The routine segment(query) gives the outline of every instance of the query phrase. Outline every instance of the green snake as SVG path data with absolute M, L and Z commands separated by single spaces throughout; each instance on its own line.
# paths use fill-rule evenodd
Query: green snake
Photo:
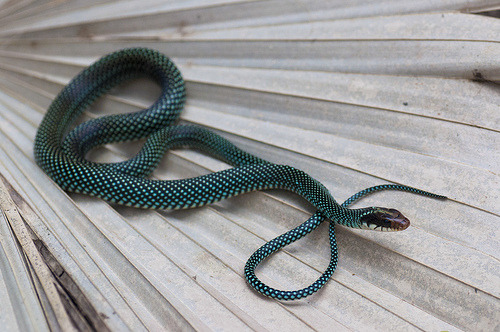
M 142 48 L 132 48 L 118 51 L 103 57 L 76 76 L 57 96 L 48 109 L 40 125 L 35 138 L 34 153 L 37 164 L 64 190 L 96 196 L 109 202 L 141 208 L 158 209 L 182 209 L 202 206 L 251 191 L 279 188 L 291 191 L 303 197 L 317 209 L 316 213 L 304 223 L 265 244 L 252 255 L 245 266 L 245 277 L 249 284 L 262 295 L 281 300 L 294 300 L 313 294 L 327 282 L 336 268 L 338 259 L 334 227 L 334 222 L 348 227 L 391 231 L 407 229 L 409 222 L 399 211 L 378 207 L 348 209 L 349 204 L 372 192 L 389 189 L 408 191 L 436 198 L 444 197 L 402 185 L 382 185 L 366 189 L 356 194 L 342 204 L 338 204 L 325 186 L 304 172 L 291 166 L 274 164 L 243 151 L 222 137 L 202 127 L 175 124 L 178 119 L 186 98 L 184 82 L 180 72 L 169 58 L 154 50 Z M 329 230 L 331 250 L 330 264 L 318 280 L 308 287 L 294 291 L 283 291 L 272 288 L 261 282 L 255 274 L 255 269 L 260 262 L 279 249 L 305 236 L 327 219 L 332 221 Z M 71 130 L 78 116 L 100 96 L 124 81 L 139 76 L 145 76 L 157 82 L 162 90 L 161 95 L 151 107 L 135 113 L 105 116 L 82 123 Z M 197 149 L 214 156 L 230 164 L 233 168 L 196 177 L 179 180 L 156 180 L 148 178 L 168 149 L 187 148 Z M 129 160 L 117 163 L 97 163 L 86 160 L 85 155 L 92 149 L 103 144 L 135 140 L 147 138 L 140 152 Z

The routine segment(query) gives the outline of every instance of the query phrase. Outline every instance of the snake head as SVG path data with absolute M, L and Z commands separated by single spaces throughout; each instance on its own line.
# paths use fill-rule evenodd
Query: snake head
M 383 208 L 379 207 L 373 207 L 371 211 L 365 214 L 360 217 L 361 227 L 363 229 L 368 229 L 386 231 L 397 231 L 404 230 L 409 227 L 410 221 L 398 211 L 394 209 Z

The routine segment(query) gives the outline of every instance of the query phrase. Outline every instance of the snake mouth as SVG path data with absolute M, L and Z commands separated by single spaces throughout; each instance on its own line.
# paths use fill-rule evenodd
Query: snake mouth
M 410 221 L 400 212 L 394 209 L 383 208 L 379 207 L 375 207 L 369 214 L 363 215 L 360 219 L 361 224 L 361 228 L 366 229 L 385 231 L 399 231 L 407 229 L 410 225 Z

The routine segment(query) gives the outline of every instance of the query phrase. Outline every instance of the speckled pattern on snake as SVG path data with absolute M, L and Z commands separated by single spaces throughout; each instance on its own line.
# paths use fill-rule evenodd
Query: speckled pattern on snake
M 36 162 L 60 187 L 67 191 L 93 195 L 110 202 L 141 208 L 160 209 L 181 209 L 198 207 L 251 191 L 278 188 L 288 190 L 298 194 L 311 203 L 318 211 L 303 224 L 268 242 L 252 255 L 245 266 L 245 276 L 249 284 L 263 295 L 282 300 L 300 299 L 314 293 L 324 285 L 334 272 L 338 259 L 334 227 L 334 222 L 348 227 L 383 230 L 405 230 L 409 225 L 409 220 L 396 210 L 377 207 L 349 209 L 349 205 L 359 198 L 376 191 L 388 189 L 408 191 L 436 198 L 445 197 L 400 185 L 381 185 L 361 191 L 342 204 L 338 204 L 325 186 L 304 172 L 291 166 L 274 164 L 244 152 L 222 137 L 204 128 L 188 125 L 175 125 L 186 99 L 184 82 L 180 72 L 170 59 L 155 50 L 140 48 L 119 50 L 102 58 L 75 77 L 59 94 L 52 103 L 41 123 L 36 136 L 34 150 Z M 311 286 L 295 291 L 282 291 L 267 286 L 258 279 L 254 272 L 259 263 L 274 252 L 306 235 L 327 219 L 331 221 L 330 230 L 331 259 L 327 270 Z M 85 122 L 70 130 L 78 116 L 100 96 L 124 81 L 139 76 L 147 76 L 161 85 L 161 95 L 151 107 L 131 114 L 108 115 Z M 225 161 L 234 167 L 218 172 L 181 180 L 157 180 L 148 178 L 168 149 L 187 147 L 198 149 Z M 134 157 L 124 162 L 106 164 L 91 162 L 85 159 L 86 152 L 103 144 L 147 138 L 142 150 Z

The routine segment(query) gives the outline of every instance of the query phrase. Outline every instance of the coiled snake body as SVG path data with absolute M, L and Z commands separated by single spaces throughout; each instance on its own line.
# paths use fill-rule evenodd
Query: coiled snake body
M 405 186 L 395 185 L 385 185 L 369 188 L 355 195 L 342 204 L 338 204 L 327 189 L 320 183 L 301 170 L 285 165 L 276 165 L 242 151 L 225 139 L 207 129 L 186 125 L 174 125 L 183 107 L 185 99 L 184 81 L 176 66 L 165 56 L 156 51 L 142 48 L 120 50 L 104 57 L 80 73 L 63 89 L 51 104 L 39 127 L 35 140 L 34 152 L 37 164 L 64 190 L 97 196 L 107 201 L 134 207 L 157 209 L 181 209 L 201 206 L 250 191 L 277 188 L 293 191 L 307 200 L 319 210 L 302 225 L 272 240 L 257 250 L 250 258 L 245 267 L 245 278 L 261 294 L 277 299 L 288 300 L 298 299 L 312 294 L 324 285 L 336 268 L 338 258 L 333 222 L 330 223 L 331 260 L 327 269 L 319 279 L 309 287 L 295 291 L 283 291 L 274 289 L 262 283 L 254 273 L 256 266 L 272 253 L 311 232 L 323 221 L 328 219 L 349 227 L 386 230 L 403 230 L 409 226 L 409 221 L 396 210 L 374 207 L 355 209 L 346 208 L 355 200 L 372 192 L 388 189 L 403 190 L 438 198 L 444 197 Z M 110 115 L 88 121 L 69 131 L 78 116 L 97 98 L 113 87 L 128 79 L 144 75 L 156 81 L 162 88 L 161 97 L 148 109 L 130 114 Z M 164 181 L 148 179 L 165 152 L 169 149 L 181 147 L 197 148 L 231 164 L 233 168 L 189 179 Z M 109 143 L 146 138 L 146 142 L 142 149 L 135 157 L 123 162 L 106 164 L 90 162 L 85 159 L 85 154 L 94 147 Z

